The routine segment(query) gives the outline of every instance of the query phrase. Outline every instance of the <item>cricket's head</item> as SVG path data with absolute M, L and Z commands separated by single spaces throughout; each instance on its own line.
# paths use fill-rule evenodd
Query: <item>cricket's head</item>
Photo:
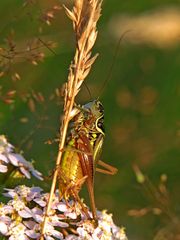
M 88 103 L 83 106 L 84 109 L 87 110 L 87 114 L 86 121 L 90 123 L 90 129 L 103 134 L 104 136 L 104 108 L 102 104 L 99 100 L 95 100 Z
M 102 104 L 99 100 L 94 100 L 88 103 L 83 106 L 84 108 L 91 111 L 92 115 L 93 115 L 97 118 L 104 116 L 104 108 Z

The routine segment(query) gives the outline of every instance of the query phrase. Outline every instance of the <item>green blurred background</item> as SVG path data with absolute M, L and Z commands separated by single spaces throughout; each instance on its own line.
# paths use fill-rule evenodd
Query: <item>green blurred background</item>
M 106 140 L 103 149 L 102 159 L 118 168 L 119 172 L 116 176 L 96 175 L 95 185 L 97 209 L 106 209 L 113 214 L 115 223 L 126 228 L 129 239 L 136 240 L 166 239 L 170 240 L 180 239 L 179 227 L 179 220 L 180 208 L 179 204 L 180 196 L 179 190 L 180 170 L 179 164 L 180 126 L 179 102 L 180 92 L 180 44 L 180 14 L 179 1 L 162 0 L 136 1 L 104 0 L 101 17 L 98 25 L 99 35 L 93 51 L 100 54 L 91 71 L 86 82 L 93 98 L 101 97 L 105 110 Z M 17 51 L 23 51 L 11 63 L 10 59 L 4 63 L 4 57 L 1 58 L 1 71 L 8 71 L 1 77 L 0 84 L 1 88 L 0 119 L 1 134 L 6 134 L 12 144 L 23 150 L 27 160 L 34 159 L 36 167 L 48 176 L 54 165 L 57 153 L 57 143 L 45 144 L 46 141 L 55 139 L 57 137 L 62 110 L 63 98 L 59 97 L 59 89 L 67 78 L 69 65 L 73 57 L 75 46 L 74 35 L 71 22 L 65 15 L 63 8 L 53 7 L 64 3 L 68 6 L 72 6 L 72 1 L 0 0 L 0 7 L 0 48 L 8 48 L 7 41 L 14 42 Z M 44 61 L 31 64 L 35 57 L 22 53 L 28 44 L 32 44 L 38 38 L 42 39 L 44 43 L 51 41 L 57 43 L 54 53 L 46 47 L 39 48 L 45 55 Z M 167 199 L 165 199 L 165 208 L 161 202 L 161 195 L 156 196 L 160 178 L 162 174 L 167 174 Z M 143 184 L 137 183 L 133 165 L 137 165 L 150 180 Z M 84 85 L 76 101 L 82 104 L 92 99 Z M 4 104 L 8 91 L 16 89 L 15 101 L 11 104 Z M 39 92 L 43 93 L 44 101 L 39 104 L 32 95 Z M 119 39 L 125 31 L 126 33 L 117 51 L 117 46 Z M 109 78 L 101 96 L 99 95 L 107 78 Z M 46 182 L 41 185 L 47 190 L 50 183 Z M 133 209 L 145 209 L 139 212 L 128 211 Z M 85 189 L 81 195 L 88 200 Z M 153 189 L 151 196 L 146 192 Z

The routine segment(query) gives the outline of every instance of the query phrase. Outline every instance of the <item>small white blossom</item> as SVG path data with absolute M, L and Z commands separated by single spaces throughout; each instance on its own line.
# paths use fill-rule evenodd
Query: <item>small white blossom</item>
M 9 226 L 9 230 L 8 235 L 10 236 L 9 239 L 10 240 L 15 240 L 19 239 L 24 240 L 29 240 L 29 239 L 26 234 L 26 227 L 21 223 L 16 223 L 15 221 Z
M 107 214 L 106 211 L 97 211 L 98 219 L 97 228 L 93 221 L 87 219 L 80 205 L 76 202 L 72 200 L 68 202 L 63 200 L 59 201 L 59 194 L 57 190 L 52 203 L 52 207 L 48 215 L 44 236 L 45 240 L 53 240 L 57 239 L 66 240 L 127 240 L 124 229 L 116 226 L 113 222 L 111 214 Z M 41 230 L 42 224 L 46 210 L 49 194 L 47 193 L 43 193 L 41 188 L 35 187 L 30 188 L 25 186 L 18 186 L 13 189 L 7 189 L 5 195 L 12 199 L 6 204 L 0 204 L 0 234 L 6 238 L 12 240 L 22 239 L 23 240 L 39 239 L 41 235 Z M 89 213 L 90 217 L 92 215 L 90 211 Z
M 50 223 L 49 225 L 49 221 L 46 226 L 45 232 L 44 236 L 45 234 L 45 239 L 52 239 L 50 238 L 54 237 L 58 239 L 63 239 L 64 238 L 62 233 L 59 231 L 55 230 L 55 229 Z
M 7 214 L 12 214 L 13 212 L 13 207 L 8 205 L 6 205 L 2 203 L 0 203 L 0 214 L 1 218 L 3 216 L 9 215 Z
M 4 135 L 0 135 L 0 173 L 4 173 L 8 172 L 8 169 L 10 165 L 14 166 L 20 173 L 20 174 L 29 179 L 31 178 L 31 174 L 35 177 L 41 180 L 43 179 L 42 176 L 42 174 L 33 167 L 32 163 L 29 162 L 25 160 L 25 158 L 21 155 L 17 153 L 14 152 L 14 146 L 7 142 L 7 140 L 5 136 Z
M 7 224 L 3 221 L 0 221 L 0 232 L 2 235 L 6 235 L 8 232 L 8 228 Z

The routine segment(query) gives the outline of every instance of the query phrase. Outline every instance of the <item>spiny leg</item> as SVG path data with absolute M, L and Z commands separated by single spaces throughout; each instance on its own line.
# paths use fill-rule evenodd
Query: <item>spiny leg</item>
M 94 221 L 97 226 L 97 216 L 95 204 L 94 193 L 94 165 L 93 158 L 92 154 L 86 154 L 86 152 L 90 153 L 92 152 L 92 148 L 86 135 L 82 134 L 81 133 L 78 143 L 78 149 L 79 149 L 84 153 L 79 153 L 80 161 L 82 167 L 83 173 L 84 176 L 88 176 L 87 177 L 86 181 L 89 195 L 92 212 Z
M 87 177 L 88 176 L 84 176 L 84 177 L 80 179 L 75 183 L 70 183 L 67 187 L 65 191 L 65 198 L 68 200 L 69 197 L 67 196 L 71 195 L 75 200 L 76 201 L 78 202 L 82 209 L 88 219 L 90 218 L 89 213 L 88 215 L 88 210 L 85 206 L 81 199 L 80 200 L 79 193 L 78 195 L 79 190 L 85 181 Z
M 106 163 L 101 160 L 99 160 L 98 163 L 99 165 L 105 168 L 106 169 L 96 168 L 96 172 L 97 170 L 98 172 L 110 175 L 115 175 L 117 173 L 118 169 Z
M 85 207 L 84 203 L 83 203 L 78 194 L 77 191 L 73 190 L 71 190 L 72 192 L 72 194 L 74 198 L 80 205 L 88 220 L 90 218 L 87 207 Z
M 88 177 L 86 181 L 87 181 L 87 186 L 89 194 L 91 206 L 92 208 L 93 219 L 96 221 L 97 221 L 97 216 L 95 204 L 94 193 L 94 188 L 93 183 L 89 177 Z M 84 163 L 81 163 L 83 167 L 84 173 L 88 174 L 88 170 L 87 165 L 86 167 Z

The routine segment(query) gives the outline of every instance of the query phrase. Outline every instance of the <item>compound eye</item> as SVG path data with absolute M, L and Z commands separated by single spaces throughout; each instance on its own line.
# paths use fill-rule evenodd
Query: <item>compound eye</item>
M 101 129 L 103 125 L 102 122 L 98 122 L 98 124 L 97 124 L 100 129 Z
M 104 125 L 104 117 L 103 117 L 99 119 L 97 123 L 97 125 L 98 129 L 99 129 L 104 133 L 105 132 Z

